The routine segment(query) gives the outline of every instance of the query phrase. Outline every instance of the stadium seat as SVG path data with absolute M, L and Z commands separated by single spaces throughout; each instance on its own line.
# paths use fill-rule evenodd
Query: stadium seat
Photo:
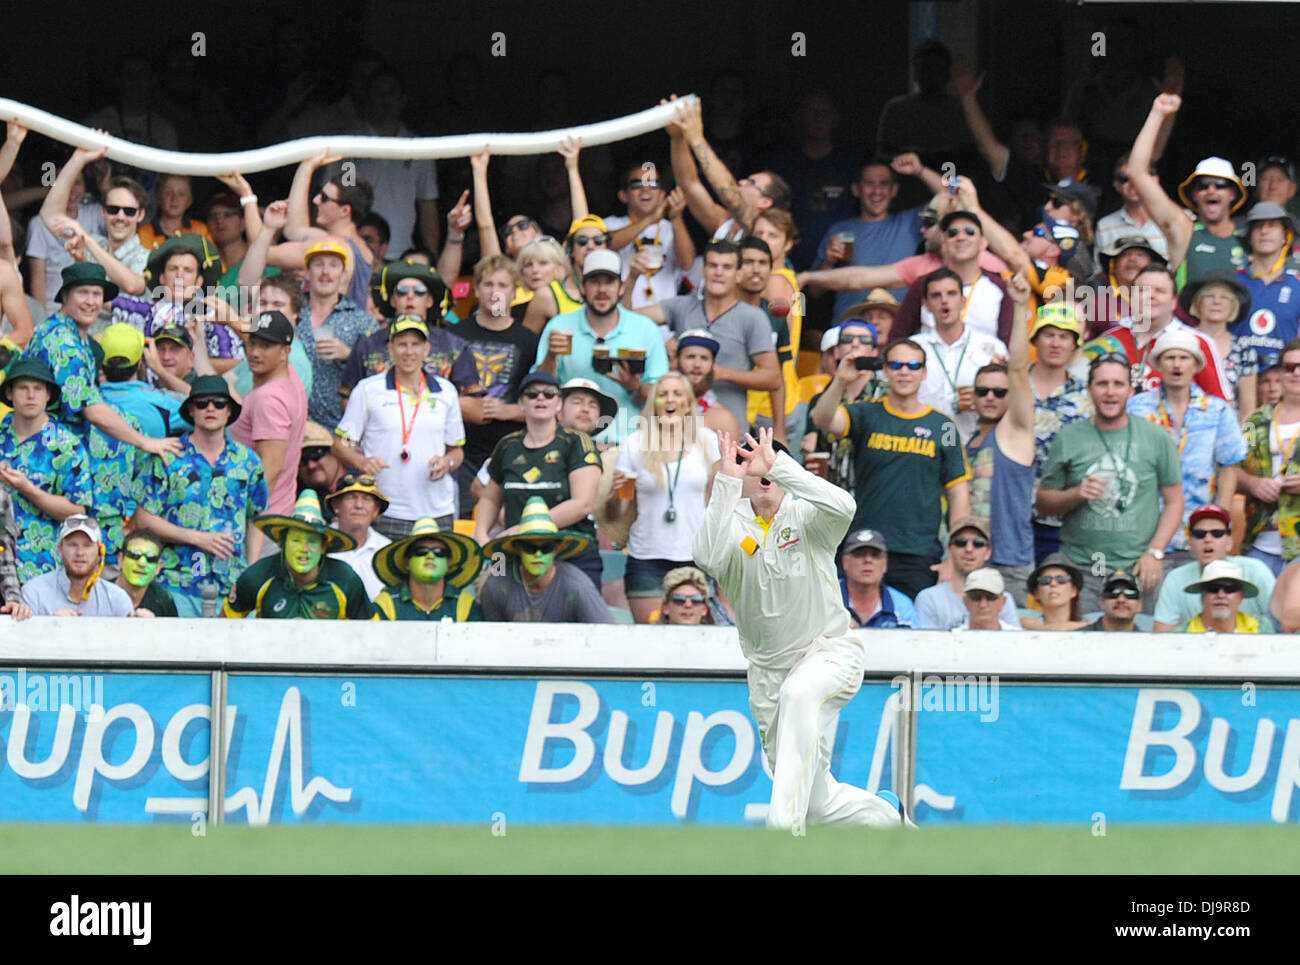
M 802 377 L 816 374 L 820 371 L 821 363 L 821 353 L 817 351 L 805 350 L 799 350 L 796 361 L 796 374 Z
M 823 391 L 830 382 L 832 377 L 824 373 L 818 373 L 800 378 L 798 382 L 800 401 L 811 402 L 814 396 Z
M 457 518 L 454 521 L 453 527 L 456 534 L 464 535 L 473 537 L 475 532 L 475 522 L 473 519 L 465 520 Z
M 625 552 L 612 550 L 601 550 L 601 556 L 603 565 L 602 582 L 606 583 L 623 579 L 626 570 L 627 556 Z

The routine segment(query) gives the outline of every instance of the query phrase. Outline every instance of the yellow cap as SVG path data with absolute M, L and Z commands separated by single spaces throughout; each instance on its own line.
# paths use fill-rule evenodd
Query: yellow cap
M 1083 327 L 1076 310 L 1072 304 L 1060 301 L 1053 301 L 1039 307 L 1030 335 L 1030 341 L 1045 327 L 1053 327 L 1075 334 L 1077 343 L 1083 338 Z
M 429 333 L 427 325 L 424 320 L 415 315 L 399 315 L 391 324 L 388 331 L 388 337 L 390 341 L 397 335 L 406 331 L 414 331 L 419 333 L 428 341 Z
M 593 228 L 597 229 L 604 234 L 608 234 L 608 230 L 604 221 L 601 217 L 589 214 L 572 222 L 567 237 L 571 237 L 583 228 Z
M 323 240 L 311 246 L 306 252 L 304 258 L 304 265 L 308 265 L 313 257 L 317 255 L 327 253 L 336 255 L 342 259 L 346 268 L 350 262 L 350 253 L 345 245 L 332 240 Z
M 139 363 L 145 342 L 145 337 L 139 329 L 128 323 L 117 323 L 107 327 L 99 338 L 104 354 L 104 364 L 109 367 L 120 368 L 133 367 Z

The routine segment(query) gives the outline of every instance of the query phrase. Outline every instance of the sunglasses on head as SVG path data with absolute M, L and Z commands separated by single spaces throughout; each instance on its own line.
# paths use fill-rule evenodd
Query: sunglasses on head
M 605 234 L 584 235 L 580 234 L 573 237 L 573 244 L 580 247 L 595 246 L 599 246 L 607 244 L 609 235 Z
M 427 546 L 419 546 L 411 549 L 408 553 L 408 557 L 422 557 L 431 555 L 437 558 L 450 558 L 450 552 L 445 546 L 437 545 L 431 545 Z
M 948 238 L 955 238 L 962 234 L 973 237 L 979 232 L 972 224 L 959 227 L 954 226 L 948 228 L 945 233 Z
M 364 487 L 372 487 L 378 485 L 375 477 L 368 475 L 353 475 L 349 474 L 341 481 L 344 488 L 348 486 L 357 485 Z
M 991 393 L 998 399 L 1005 398 L 1008 394 L 1010 388 L 1001 387 L 978 386 L 974 388 L 974 394 L 978 397 L 986 397 Z
M 535 222 L 530 219 L 523 219 L 507 225 L 504 230 L 504 235 L 507 237 L 518 231 L 526 230 L 532 227 L 536 227 Z
M 1122 597 L 1126 599 L 1135 601 L 1140 599 L 1140 592 L 1131 588 L 1112 588 L 1103 592 L 1102 597 L 1106 599 L 1118 599 Z
M 898 371 L 906 368 L 912 371 L 920 371 L 924 366 L 925 362 L 916 360 L 906 361 L 890 360 L 885 363 L 891 370 Z
M 422 284 L 413 284 L 411 285 L 405 285 L 394 289 L 394 294 L 401 296 L 423 296 L 429 293 L 428 288 Z
M 1229 581 L 1219 581 L 1205 585 L 1201 592 L 1207 594 L 1218 594 L 1222 593 L 1229 594 L 1241 592 L 1242 590 L 1241 586 L 1235 582 Z
M 134 217 L 139 213 L 140 208 L 136 206 L 131 206 L 113 205 L 105 204 L 104 208 L 108 215 L 113 216 L 123 214 L 129 217 Z
M 126 558 L 151 564 L 159 562 L 160 554 L 150 554 L 140 551 L 127 549 L 122 552 Z
M 223 397 L 206 397 L 194 400 L 192 404 L 195 409 L 205 409 L 211 407 L 220 410 L 225 410 L 229 408 L 230 403 L 230 399 Z
M 964 537 L 958 536 L 950 539 L 950 545 L 960 548 L 967 548 L 969 545 L 980 549 L 985 548 L 989 545 L 989 541 L 981 537 Z
M 523 544 L 520 548 L 521 554 L 534 555 L 548 555 L 556 551 L 558 544 L 556 541 L 544 541 Z
M 301 455 L 302 461 L 308 463 L 318 461 L 331 452 L 330 447 L 310 447 L 302 450 Z
M 1214 538 L 1221 538 L 1227 535 L 1229 531 L 1225 528 L 1215 528 L 1213 529 L 1193 529 L 1190 534 L 1193 538 L 1199 539 Z
M 688 604 L 701 605 L 707 601 L 703 595 L 695 594 L 679 594 L 675 593 L 669 596 L 670 601 L 678 605 L 684 605 Z
M 560 397 L 560 392 L 552 388 L 547 389 L 528 389 L 521 393 L 522 397 L 526 399 L 533 400 L 539 398 L 554 399 Z
M 1042 588 L 1054 584 L 1064 585 L 1072 582 L 1071 577 L 1067 574 L 1045 575 L 1040 576 L 1035 583 Z

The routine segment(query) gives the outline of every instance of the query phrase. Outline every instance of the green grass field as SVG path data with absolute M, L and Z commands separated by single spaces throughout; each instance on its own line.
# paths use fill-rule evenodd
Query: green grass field
M 682 827 L 678 828 L 553 827 L 509 828 L 506 836 L 494 837 L 488 827 L 224 827 L 195 838 L 187 826 L 80 826 L 0 825 L 0 872 L 29 874 L 342 873 L 920 873 L 1228 874 L 1293 873 L 1300 846 L 1300 827 L 1112 828 L 1105 837 L 1093 837 L 1089 827 L 953 828 L 890 832 L 813 828 L 804 839 L 758 829 Z

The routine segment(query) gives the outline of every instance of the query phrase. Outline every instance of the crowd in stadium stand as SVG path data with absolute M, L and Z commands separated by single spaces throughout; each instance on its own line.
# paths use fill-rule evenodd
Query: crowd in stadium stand
M 701 101 L 675 101 L 658 160 L 620 166 L 571 138 L 546 159 L 470 157 L 454 201 L 439 191 L 441 162 L 312 157 L 296 167 L 286 198 L 261 199 L 238 171 L 200 206 L 189 177 L 121 168 L 92 147 L 73 150 L 48 189 L 23 186 L 16 164 L 28 131 L 10 122 L 0 157 L 0 614 L 563 622 L 731 625 L 735 610 L 691 555 L 723 450 L 763 427 L 806 469 L 851 493 L 857 509 L 838 556 L 844 603 L 856 626 L 871 628 L 1255 633 L 1300 630 L 1300 285 L 1295 162 L 1278 154 L 1245 162 L 1205 156 L 1191 171 L 1157 171 L 1181 105 L 1182 65 L 1127 92 L 1150 107 L 1118 136 L 1104 86 L 1071 91 L 1068 115 L 1042 126 L 1022 119 L 1002 144 L 980 100 L 981 76 L 931 41 L 914 52 L 920 92 L 890 101 L 880 119 L 876 154 L 858 160 L 834 145 L 835 103 L 822 89 L 798 105 L 799 148 L 765 156 L 733 115 L 734 74 L 720 74 Z M 352 63 L 348 94 L 335 105 L 305 107 L 294 91 L 262 128 L 266 138 L 347 131 L 406 137 L 402 72 L 366 53 Z M 144 65 L 127 60 L 120 103 L 89 122 L 131 140 L 176 149 L 177 130 L 151 107 Z M 980 169 L 940 172 L 934 160 L 965 143 Z M 796 552 L 800 534 L 785 530 L 746 552 Z M 905 209 L 896 202 L 907 186 L 929 200 Z

